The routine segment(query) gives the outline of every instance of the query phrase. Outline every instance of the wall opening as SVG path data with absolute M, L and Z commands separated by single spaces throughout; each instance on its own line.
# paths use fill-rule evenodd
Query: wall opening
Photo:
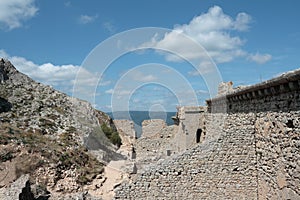
M 293 125 L 293 120 L 288 120 L 288 122 L 286 124 L 287 127 L 290 128 L 295 128 L 294 123 Z
M 171 150 L 167 150 L 167 156 L 170 156 L 171 154 Z
M 196 143 L 199 143 L 200 141 L 201 136 L 202 132 L 202 129 L 197 129 L 196 136 Z
M 132 159 L 136 159 L 136 152 L 134 147 L 132 147 L 131 158 Z

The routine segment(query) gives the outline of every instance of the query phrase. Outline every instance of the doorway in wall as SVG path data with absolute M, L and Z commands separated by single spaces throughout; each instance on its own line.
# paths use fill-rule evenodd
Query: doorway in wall
M 200 143 L 201 136 L 202 132 L 202 129 L 197 129 L 196 136 L 196 143 Z

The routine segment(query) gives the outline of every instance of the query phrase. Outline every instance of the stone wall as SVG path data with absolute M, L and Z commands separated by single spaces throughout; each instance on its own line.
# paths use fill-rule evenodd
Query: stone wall
M 134 127 L 134 122 L 130 120 L 113 120 L 114 124 L 115 125 L 117 130 L 121 135 L 121 137 L 125 137 L 126 135 L 126 139 L 130 140 L 129 141 L 129 143 L 134 143 L 136 138 L 136 133 Z M 122 136 L 123 134 L 124 136 Z
M 133 148 L 133 147 L 136 142 L 136 133 L 134 127 L 134 122 L 130 120 L 113 120 L 113 122 L 121 138 L 122 142 L 122 144 L 119 150 L 122 154 L 126 155 L 129 159 L 135 159 L 135 152 Z
M 184 106 L 176 108 L 178 110 L 177 114 L 179 129 L 179 130 L 178 134 L 182 135 L 180 139 L 182 143 L 180 146 L 182 147 L 181 151 L 189 149 L 193 147 L 196 143 L 200 143 L 200 140 L 203 141 L 205 133 L 204 131 L 203 133 L 203 124 L 204 114 L 206 110 L 206 107 L 196 106 Z M 197 130 L 200 136 L 197 140 Z
M 255 114 L 255 140 L 256 144 L 255 149 L 257 156 L 258 186 L 258 199 L 295 199 L 300 198 L 300 175 L 300 164 L 299 160 L 300 130 L 299 126 L 300 116 L 300 70 L 286 73 L 281 76 L 259 84 L 243 88 L 230 93 L 224 96 L 207 101 L 208 109 L 214 113 L 222 112 L 235 113 L 251 113 Z
M 173 126 L 168 126 L 164 128 L 157 134 L 150 137 L 142 137 L 137 140 L 134 146 L 135 147 L 136 155 L 136 163 L 138 171 L 142 171 L 150 165 L 156 164 L 159 160 L 168 158 L 168 157 L 177 153 L 178 153 L 178 144 L 176 136 L 178 135 L 178 126 L 172 125 Z
M 204 119 L 206 107 L 194 106 L 184 106 L 180 107 L 177 107 L 178 113 L 172 118 L 177 122 L 176 125 L 167 126 L 164 120 L 159 119 L 155 119 L 147 120 L 143 121 L 142 125 L 143 132 L 142 137 L 138 138 L 134 146 L 137 155 L 136 162 L 138 170 L 144 170 L 145 166 L 147 169 L 149 165 L 155 165 L 159 160 L 166 159 L 170 156 L 177 155 L 195 146 L 196 143 L 204 140 L 205 133 L 198 127 L 204 127 Z M 199 137 L 197 142 L 197 130 L 200 130 Z
M 166 127 L 167 125 L 165 121 L 161 119 L 151 119 L 149 120 L 144 120 L 142 123 L 142 136 L 140 137 L 150 137 L 154 135 L 159 133 L 162 129 Z
M 256 162 L 254 136 L 254 116 L 246 114 L 242 117 L 236 117 L 236 115 L 228 116 L 225 125 L 227 127 L 226 132 L 218 132 L 216 137 L 211 140 L 206 140 L 200 145 L 187 151 L 181 155 L 158 164 L 143 172 L 133 179 L 131 183 L 124 183 L 117 189 L 116 199 L 205 199 L 227 199 L 234 196 L 238 199 L 255 199 L 257 195 L 257 172 L 255 166 Z
M 259 199 L 300 199 L 300 123 L 300 111 L 291 111 L 289 112 L 261 112 L 256 114 L 255 129 L 257 162 L 258 177 L 258 195 Z M 298 97 L 298 103 L 300 103 L 300 99 Z
M 263 83 L 237 90 L 225 95 L 207 101 L 209 113 L 202 114 L 205 120 L 202 128 L 206 130 L 205 140 L 197 146 L 183 153 L 160 162 L 146 170 L 140 172 L 129 181 L 122 184 L 116 190 L 116 199 L 300 199 L 300 151 L 300 74 L 300 69 Z

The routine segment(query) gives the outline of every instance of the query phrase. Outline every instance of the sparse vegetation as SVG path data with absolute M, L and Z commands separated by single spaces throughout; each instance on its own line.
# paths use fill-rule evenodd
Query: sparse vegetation
M 113 129 L 109 127 L 105 124 L 103 124 L 102 123 L 101 128 L 103 132 L 106 136 L 113 144 L 118 146 L 119 148 L 122 143 L 121 139 L 118 132 L 113 130 Z
M 2 152 L 4 153 L 0 152 L 0 161 L 3 162 L 10 160 L 13 158 L 12 152 Z
M 13 147 L 8 148 L 4 151 L 0 152 L 0 162 L 4 162 L 13 158 L 18 157 L 18 162 L 16 171 L 18 172 L 17 177 L 27 173 L 32 174 L 37 168 L 50 165 L 48 164 L 56 164 L 57 171 L 69 170 L 67 169 L 75 168 L 78 173 L 77 183 L 82 185 L 92 181 L 98 174 L 102 173 L 104 164 L 99 162 L 96 158 L 89 154 L 86 148 L 76 142 L 71 133 L 62 133 L 57 140 L 52 139 L 47 136 L 42 134 L 22 131 L 16 128 L 10 127 L 6 126 L 5 128 L 1 127 L 0 134 L 0 144 L 6 145 L 10 145 Z M 18 146 L 23 146 L 26 153 L 19 154 L 19 152 L 14 150 Z M 18 134 L 11 134 L 16 133 Z

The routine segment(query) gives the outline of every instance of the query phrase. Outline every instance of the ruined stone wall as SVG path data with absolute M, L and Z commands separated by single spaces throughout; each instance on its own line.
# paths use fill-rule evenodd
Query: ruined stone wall
M 150 137 L 154 135 L 159 133 L 162 129 L 166 127 L 167 125 L 165 121 L 161 119 L 151 119 L 149 120 L 144 120 L 142 123 L 142 133 L 141 137 Z
M 167 160 L 141 173 L 129 183 L 122 184 L 117 190 L 116 199 L 144 199 L 142 198 L 156 199 L 223 199 L 235 197 L 238 199 L 255 199 L 257 195 L 257 172 L 255 166 L 256 162 L 254 136 L 254 115 L 245 114 L 243 117 L 234 115 L 226 116 L 226 121 L 223 127 L 227 127 L 225 132 L 218 132 L 212 140 L 207 140 L 200 145 L 172 159 Z M 219 117 L 223 119 L 224 115 Z M 213 117 L 209 119 L 214 119 L 217 117 Z
M 179 126 L 177 135 L 178 143 L 178 152 L 181 152 L 191 148 L 195 146 L 197 142 L 199 142 L 204 140 L 205 134 L 204 121 L 205 117 L 206 107 L 198 106 L 183 106 L 181 107 L 177 107 L 178 113 L 177 111 L 177 116 L 178 126 Z M 197 133 L 198 129 L 201 129 L 201 136 L 198 141 L 197 140 Z
M 134 122 L 130 120 L 113 120 L 113 122 L 121 138 L 122 142 L 122 144 L 119 150 L 120 153 L 126 156 L 130 159 L 134 159 L 136 155 L 135 154 L 133 147 L 136 142 L 136 133 L 134 127 Z
M 144 170 L 144 168 L 157 163 L 159 160 L 164 159 L 176 153 L 178 153 L 176 136 L 178 131 L 178 126 L 172 125 L 173 126 L 168 126 L 162 129 L 159 134 L 154 135 L 150 137 L 142 137 L 137 140 L 134 146 L 135 146 L 136 154 L 136 163 L 138 171 Z
M 300 111 L 291 111 L 289 112 L 261 112 L 256 114 L 255 129 L 256 145 L 258 180 L 258 194 L 259 199 L 300 199 L 300 123 Z M 298 95 L 298 103 L 300 103 L 299 94 Z
M 257 156 L 258 190 L 258 199 L 300 199 L 300 175 L 299 149 L 300 141 L 300 80 L 300 70 L 288 73 L 280 77 L 252 86 L 236 91 L 225 96 L 208 101 L 209 110 L 215 113 L 227 111 L 229 113 L 237 113 L 239 117 L 243 113 L 252 113 L 256 116 L 254 125 L 255 131 L 255 149 Z
M 138 174 L 130 182 L 122 183 L 116 192 L 116 199 L 248 199 L 300 199 L 300 154 L 299 150 L 300 144 L 300 70 L 286 74 L 278 78 L 233 92 L 224 96 L 207 101 L 209 113 L 205 113 L 205 124 L 206 134 L 204 142 L 180 155 L 157 164 L 149 169 Z
M 125 138 L 128 139 L 130 143 L 134 143 L 136 138 L 136 133 L 134 127 L 134 122 L 130 120 L 113 120 L 114 124 L 115 125 L 117 130 L 120 134 L 121 138 L 122 137 L 128 136 Z

